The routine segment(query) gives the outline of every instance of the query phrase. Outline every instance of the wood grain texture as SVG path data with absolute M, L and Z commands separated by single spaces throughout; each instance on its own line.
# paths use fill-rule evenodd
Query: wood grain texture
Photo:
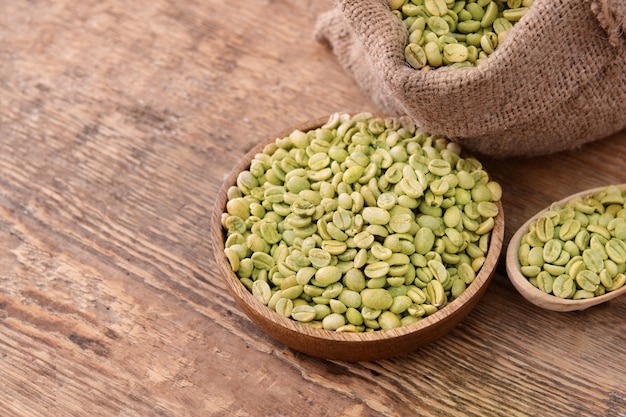
M 321 360 L 296 353 L 269 338 L 239 310 L 219 277 L 209 241 L 210 216 L 219 188 L 228 172 L 258 141 L 295 124 L 339 111 L 377 111 L 340 67 L 331 52 L 312 38 L 315 16 L 331 7 L 331 0 L 252 0 L 240 3 L 207 1 L 18 0 L 0 2 L 0 408 L 2 416 L 382 416 L 626 416 L 624 298 L 571 315 L 542 311 L 526 301 L 513 289 L 501 267 L 477 307 L 451 333 L 418 351 L 392 359 L 351 364 Z M 505 243 L 530 215 L 570 193 L 606 184 L 625 182 L 626 131 L 612 137 L 566 153 L 531 159 L 482 161 L 504 190 Z

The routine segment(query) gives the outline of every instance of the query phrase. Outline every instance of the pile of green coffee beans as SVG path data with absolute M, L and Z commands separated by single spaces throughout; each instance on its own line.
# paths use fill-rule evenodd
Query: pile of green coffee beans
M 357 332 L 396 328 L 434 313 L 459 296 L 472 283 L 485 260 L 502 192 L 501 187 L 490 179 L 478 160 L 461 157 L 458 145 L 420 130 L 407 118 L 378 118 L 369 113 L 356 114 L 336 113 L 321 127 L 308 131 L 295 130 L 286 137 L 278 138 L 253 157 L 249 169 L 239 173 L 235 186 L 229 188 L 226 210 L 222 215 L 222 224 L 227 233 L 224 252 L 233 271 L 259 301 L 283 316 L 327 330 Z
M 403 21 L 409 33 L 408 44 L 405 49 L 405 59 L 413 68 L 427 70 L 445 66 L 460 68 L 476 66 L 494 52 L 497 46 L 502 43 L 513 25 L 518 22 L 532 4 L 532 0 L 388 0 L 389 6 L 399 19 Z
M 547 293 L 562 298 L 584 299 L 598 296 L 622 287 L 626 282 L 626 191 L 615 186 L 609 186 L 599 192 L 583 198 L 576 198 L 563 205 L 555 205 L 531 223 L 529 230 L 523 237 L 518 253 L 522 273 L 534 286 Z

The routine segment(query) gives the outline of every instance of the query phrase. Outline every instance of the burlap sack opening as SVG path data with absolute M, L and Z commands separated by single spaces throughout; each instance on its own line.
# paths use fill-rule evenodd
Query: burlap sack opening
M 429 71 L 418 71 L 405 64 L 404 51 L 408 34 L 401 22 L 390 12 L 386 0 L 336 0 L 334 8 L 318 17 L 315 35 L 319 41 L 328 43 L 340 63 L 383 112 L 395 115 L 406 114 L 427 131 L 445 136 L 460 143 L 464 149 L 496 158 L 543 155 L 579 147 L 584 144 L 610 135 L 626 127 L 626 1 L 619 0 L 537 0 L 484 64 L 474 68 L 464 69 L 441 68 Z

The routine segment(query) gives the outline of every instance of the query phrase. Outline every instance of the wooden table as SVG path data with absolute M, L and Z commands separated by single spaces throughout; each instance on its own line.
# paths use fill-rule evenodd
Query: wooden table
M 218 275 L 209 240 L 209 220 L 217 191 L 225 175 L 254 143 L 295 124 L 339 111 L 377 110 L 342 69 L 331 52 L 312 37 L 316 16 L 331 6 L 330 0 L 252 0 L 244 2 L 202 1 L 43 0 L 0 1 L 0 416 L 410 416 L 626 416 L 626 299 L 581 312 L 566 314 L 542 311 L 522 299 L 507 280 L 503 263 L 478 307 L 449 334 L 419 351 L 392 359 L 352 364 L 315 359 L 286 348 L 263 334 L 237 308 Z M 573 192 L 605 184 L 625 182 L 626 131 L 584 147 L 544 158 L 483 161 L 492 176 L 503 185 L 507 241 L 526 218 L 548 204 Z

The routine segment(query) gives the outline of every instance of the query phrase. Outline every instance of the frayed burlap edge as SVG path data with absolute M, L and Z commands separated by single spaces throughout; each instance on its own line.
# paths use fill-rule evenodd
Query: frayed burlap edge
M 596 16 L 601 26 L 608 33 L 608 39 L 612 46 L 622 50 L 626 47 L 624 39 L 626 36 L 626 2 L 622 1 L 608 0 L 592 0 L 590 6 L 592 11 Z

